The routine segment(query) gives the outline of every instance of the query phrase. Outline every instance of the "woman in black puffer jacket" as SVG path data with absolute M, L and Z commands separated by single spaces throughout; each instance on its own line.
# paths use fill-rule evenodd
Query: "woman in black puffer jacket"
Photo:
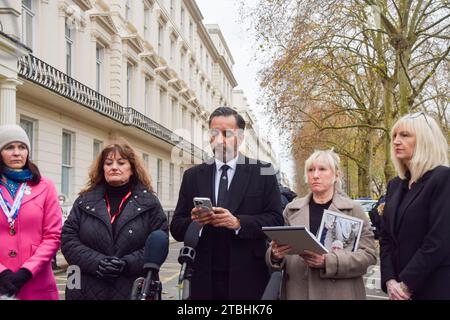
M 90 180 L 87 187 L 83 190 L 75 201 L 69 216 L 64 225 L 62 232 L 61 250 L 70 266 L 78 266 L 82 277 L 76 280 L 77 273 L 69 276 L 66 289 L 66 300 L 80 299 L 121 300 L 130 298 L 133 282 L 137 278 L 145 275 L 143 268 L 143 256 L 145 242 L 150 233 L 156 230 L 162 230 L 167 233 L 168 229 L 167 219 L 159 201 L 153 191 L 149 177 L 135 151 L 127 143 L 120 143 L 107 146 L 98 157 L 89 173 Z

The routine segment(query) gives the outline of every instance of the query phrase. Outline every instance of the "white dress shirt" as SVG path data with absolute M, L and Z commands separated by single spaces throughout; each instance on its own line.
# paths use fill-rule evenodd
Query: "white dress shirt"
M 215 159 L 216 168 L 215 177 L 215 183 L 214 188 L 215 186 L 215 203 L 217 204 L 218 193 L 220 181 L 220 179 L 222 172 L 221 168 L 225 163 L 217 159 Z M 238 154 L 235 158 L 226 163 L 229 167 L 227 171 L 228 185 L 228 190 L 229 188 L 232 180 L 236 171 L 237 163 L 239 156 Z M 235 234 L 238 235 L 241 228 L 241 226 L 239 229 L 235 230 Z M 201 237 L 202 233 L 203 227 L 202 227 L 199 232 L 199 237 Z
M 215 179 L 215 194 L 214 192 L 215 198 L 215 202 L 217 205 L 218 197 L 218 193 L 219 189 L 220 179 L 222 172 L 221 168 L 225 163 L 217 159 L 215 159 L 216 168 Z M 238 160 L 238 156 L 236 156 L 236 157 L 225 164 L 229 166 L 229 168 L 227 171 L 228 184 L 227 191 L 229 188 L 232 180 L 236 171 L 237 162 Z

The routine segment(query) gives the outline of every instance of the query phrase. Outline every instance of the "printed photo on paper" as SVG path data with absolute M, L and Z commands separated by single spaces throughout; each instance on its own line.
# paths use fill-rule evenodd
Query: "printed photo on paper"
M 360 237 L 363 225 L 363 220 L 336 212 L 328 210 L 324 210 L 324 212 L 317 237 L 322 244 L 331 252 L 332 250 L 341 249 L 348 251 L 356 251 L 358 247 Z

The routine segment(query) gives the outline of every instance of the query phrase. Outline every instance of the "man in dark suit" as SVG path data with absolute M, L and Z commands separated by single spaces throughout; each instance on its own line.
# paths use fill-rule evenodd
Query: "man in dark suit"
M 191 221 L 197 221 L 201 227 L 199 234 L 200 238 L 196 250 L 191 295 L 192 299 L 213 299 L 217 300 L 236 299 L 260 299 L 268 282 L 269 274 L 265 262 L 266 238 L 260 227 L 283 225 L 283 219 L 281 211 L 280 193 L 272 166 L 243 156 L 238 149 L 244 138 L 245 120 L 234 110 L 227 107 L 220 107 L 213 112 L 209 119 L 210 142 L 214 153 L 214 159 L 189 169 L 184 174 L 177 204 L 170 228 L 171 233 L 176 240 L 183 241 L 187 229 Z M 193 197 L 209 197 L 213 204 L 213 212 L 203 212 L 193 206 Z

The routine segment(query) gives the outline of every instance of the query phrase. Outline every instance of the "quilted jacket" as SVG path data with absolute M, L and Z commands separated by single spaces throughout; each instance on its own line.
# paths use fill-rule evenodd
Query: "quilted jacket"
M 77 299 L 122 300 L 129 299 L 134 279 L 145 275 L 143 268 L 143 255 L 145 242 L 149 234 L 153 231 L 159 229 L 168 232 L 168 226 L 166 216 L 157 197 L 143 186 L 139 184 L 133 188 L 131 197 L 116 221 L 114 231 L 112 227 L 104 198 L 105 186 L 101 185 L 76 199 L 70 214 L 63 227 L 62 234 L 61 250 L 69 265 L 78 266 L 81 273 L 80 283 L 76 281 L 75 274 L 69 274 L 66 290 L 66 299 L 70 300 Z M 106 256 L 116 256 L 127 261 L 127 266 L 125 272 L 115 280 L 105 280 L 97 277 L 96 273 L 99 262 Z

